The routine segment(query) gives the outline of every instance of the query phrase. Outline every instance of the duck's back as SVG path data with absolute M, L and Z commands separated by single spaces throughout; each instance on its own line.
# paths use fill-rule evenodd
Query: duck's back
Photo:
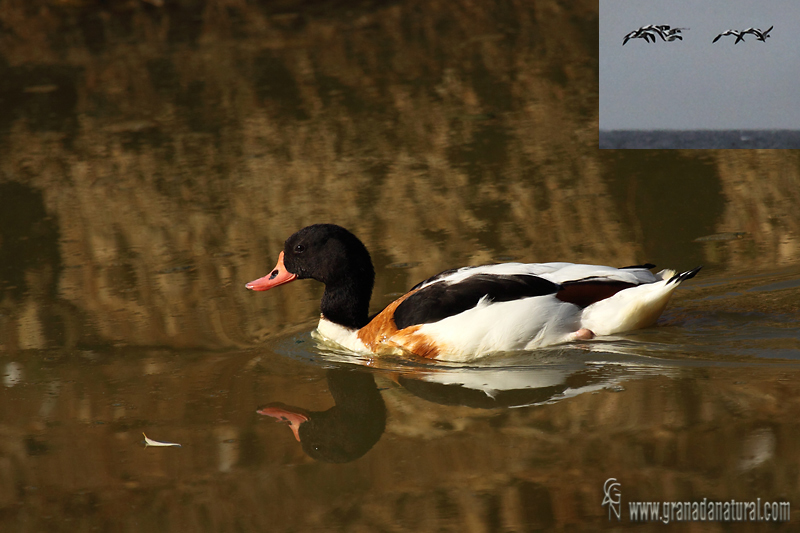
M 584 309 L 627 289 L 659 281 L 659 276 L 652 274 L 645 265 L 620 269 L 604 266 L 558 262 L 533 264 L 511 263 L 463 268 L 443 272 L 416 285 L 411 292 L 389 306 L 359 333 L 359 337 L 375 351 L 405 350 L 424 357 L 464 361 L 481 357 L 489 353 L 529 349 L 570 341 L 581 328 Z

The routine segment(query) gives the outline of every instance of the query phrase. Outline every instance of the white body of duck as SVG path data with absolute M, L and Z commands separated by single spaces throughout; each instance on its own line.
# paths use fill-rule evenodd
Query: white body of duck
M 334 225 L 318 224 L 302 229 L 287 240 L 275 269 L 268 275 L 246 285 L 253 290 L 266 290 L 295 279 L 314 278 L 327 285 L 321 304 L 322 315 L 316 332 L 324 338 L 352 351 L 364 354 L 414 354 L 422 357 L 453 361 L 470 361 L 492 353 L 531 349 L 638 329 L 654 324 L 666 306 L 672 293 L 683 280 L 693 277 L 699 268 L 680 274 L 667 270 L 654 274 L 648 270 L 649 265 L 623 268 L 565 263 L 522 264 L 512 263 L 463 268 L 444 272 L 419 284 L 370 319 L 367 312 L 374 279 L 372 263 L 364 245 L 346 229 Z

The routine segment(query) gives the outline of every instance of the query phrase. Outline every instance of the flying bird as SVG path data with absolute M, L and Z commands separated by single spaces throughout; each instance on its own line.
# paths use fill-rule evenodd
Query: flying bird
M 643 38 L 647 42 L 651 42 L 649 39 L 652 39 L 652 43 L 655 42 L 655 36 L 641 28 L 631 32 L 625 36 L 623 41 L 623 45 L 625 45 L 627 41 L 633 38 Z
M 643 38 L 647 42 L 655 42 L 655 36 L 644 28 L 640 28 L 631 32 L 624 37 L 623 45 L 625 45 L 628 40 L 634 38 Z M 649 40 L 652 39 L 652 41 Z
M 743 33 L 736 30 L 730 29 L 724 32 L 723 32 L 713 39 L 712 42 L 713 43 L 717 42 L 722 36 L 731 35 L 737 36 L 736 37 L 735 45 L 740 41 L 744 41 L 743 37 Z
M 741 32 L 743 34 L 750 33 L 756 36 L 757 40 L 764 42 L 766 42 L 766 38 L 769 37 L 768 33 L 772 30 L 774 26 L 771 26 L 768 30 L 764 31 L 754 28 L 749 28 Z
M 624 36 L 623 45 L 624 46 L 628 41 L 629 40 L 633 38 L 645 38 L 646 41 L 647 39 L 647 34 L 643 35 L 638 31 L 640 30 L 635 30 Z
M 661 37 L 663 41 L 673 41 L 677 39 L 682 40 L 682 36 L 678 35 L 682 30 L 687 30 L 690 28 L 672 28 L 668 25 L 647 25 L 635 30 L 624 36 L 623 45 L 627 43 L 627 41 L 633 38 L 642 38 L 646 41 L 652 43 L 656 42 L 656 36 Z
M 682 40 L 684 39 L 680 34 L 682 30 L 687 30 L 690 28 L 673 28 L 671 29 L 667 28 L 664 32 L 667 41 Z
M 665 32 L 670 29 L 668 25 L 648 25 L 640 28 L 639 32 L 640 31 L 648 32 L 652 37 L 655 42 L 655 35 L 659 36 L 666 41 Z

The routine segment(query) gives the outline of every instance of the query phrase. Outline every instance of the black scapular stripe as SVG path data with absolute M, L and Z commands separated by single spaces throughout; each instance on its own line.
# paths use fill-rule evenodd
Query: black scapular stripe
M 623 270 L 626 269 L 651 269 L 656 267 L 656 265 L 651 263 L 643 263 L 645 264 L 638 265 L 634 265 L 623 267 L 619 268 Z
M 396 327 L 401 329 L 417 324 L 432 323 L 476 307 L 481 298 L 486 297 L 493 302 L 501 302 L 556 293 L 561 287 L 557 284 L 533 275 L 502 275 L 476 274 L 460 282 L 456 283 L 440 282 L 429 285 L 412 294 L 395 309 L 394 316 Z

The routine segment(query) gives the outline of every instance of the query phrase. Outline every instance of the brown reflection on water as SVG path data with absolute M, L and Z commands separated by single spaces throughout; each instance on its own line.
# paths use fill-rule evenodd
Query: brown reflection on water
M 4 101 L 16 104 L 2 125 L 2 180 L 28 187 L 30 195 L 41 196 L 46 216 L 58 230 L 54 285 L 60 298 L 77 306 L 79 313 L 70 333 L 62 342 L 23 332 L 15 311 L 7 327 L 18 332 L 5 348 L 82 344 L 84 338 L 117 345 L 230 346 L 280 332 L 314 316 L 313 287 L 259 301 L 240 289 L 242 282 L 261 274 L 289 233 L 310 222 L 333 221 L 349 227 L 367 241 L 379 264 L 416 263 L 394 287 L 380 286 L 379 293 L 398 292 L 436 269 L 510 256 L 522 259 L 593 258 L 613 263 L 631 261 L 636 245 L 623 241 L 589 141 L 594 136 L 596 59 L 591 59 L 596 8 L 592 3 L 517 5 L 464 1 L 457 10 L 451 4 L 410 2 L 340 14 L 326 9 L 282 12 L 213 3 L 193 15 L 145 5 L 97 12 L 85 7 L 55 7 L 39 18 L 15 12 L 4 20 L 18 37 L 4 40 Z M 562 26 L 560 32 L 543 31 L 540 19 Z M 2 284 L 19 291 L 20 285 L 11 278 Z
M 267 353 L 248 351 L 221 356 L 186 353 L 178 359 L 163 353 L 129 351 L 96 358 L 89 352 L 33 358 L 18 364 L 15 383 L 7 379 L 0 391 L 0 507 L 4 508 L 3 524 L 16 531 L 105 528 L 193 530 L 212 524 L 219 530 L 270 531 L 357 529 L 433 530 L 443 527 L 484 531 L 597 526 L 607 523 L 607 510 L 600 506 L 603 482 L 611 476 L 620 480 L 625 501 L 750 500 L 754 498 L 798 502 L 797 472 L 800 466 L 796 371 L 770 365 L 746 369 L 730 367 L 653 366 L 632 371 L 616 367 L 584 367 L 549 389 L 550 396 L 581 386 L 595 389 L 548 405 L 545 396 L 526 393 L 535 406 L 512 409 L 476 407 L 474 395 L 425 389 L 411 374 L 399 380 L 388 374 L 365 374 L 343 369 L 333 372 L 373 381 L 380 394 L 379 409 L 355 407 L 368 427 L 381 410 L 386 421 L 378 440 L 343 464 L 313 461 L 286 427 L 255 413 L 255 406 L 274 399 L 331 415 L 345 426 L 326 420 L 321 446 L 360 429 L 335 410 L 361 394 L 356 386 L 336 391 L 329 373 Z M 142 432 L 155 439 L 182 443 L 182 448 L 144 448 Z
M 456 391 L 381 371 L 372 374 L 386 411 L 385 427 L 371 448 L 361 443 L 349 463 L 314 461 L 288 430 L 255 410 L 274 401 L 316 413 L 353 412 L 340 406 L 326 375 L 311 347 L 303 357 L 287 358 L 284 343 L 304 345 L 316 319 L 321 286 L 309 281 L 254 295 L 243 284 L 267 272 L 288 235 L 311 222 L 339 222 L 360 236 L 373 254 L 378 273 L 373 305 L 376 310 L 420 280 L 450 267 L 496 261 L 588 261 L 619 266 L 650 261 L 665 267 L 706 269 L 680 292 L 658 327 L 632 337 L 645 357 L 657 358 L 666 345 L 675 360 L 797 358 L 800 164 L 796 152 L 597 151 L 597 2 L 393 2 L 344 7 L 323 2 L 208 2 L 40 2 L 35 9 L 10 1 L 0 4 L 0 443 L 0 531 L 109 529 L 144 530 L 424 530 L 495 531 L 603 527 L 602 485 L 609 476 L 622 480 L 625 501 L 757 497 L 798 501 L 796 370 L 787 364 L 670 366 L 668 371 L 623 371 L 609 388 L 584 370 L 542 392 Z M 183 444 L 182 448 L 144 448 L 141 435 Z M 557 394 L 590 383 L 601 387 L 565 399 Z M 365 411 L 343 416 L 345 430 Z
M 2 240 L 5 349 L 106 344 L 217 348 L 243 345 L 312 323 L 319 287 L 290 287 L 265 297 L 241 291 L 241 284 L 270 269 L 285 237 L 312 222 L 337 222 L 356 232 L 374 254 L 379 274 L 373 307 L 377 309 L 421 279 L 449 267 L 511 259 L 526 261 L 569 260 L 621 265 L 647 261 L 679 269 L 705 264 L 727 271 L 750 271 L 797 263 L 798 158 L 794 153 L 631 152 L 600 156 L 592 143 L 596 133 L 594 40 L 589 38 L 597 12 L 590 4 L 538 2 L 533 6 L 463 1 L 459 10 L 440 3 L 403 3 L 341 15 L 325 11 L 267 12 L 244 6 L 208 9 L 198 18 L 149 6 L 127 7 L 98 16 L 78 7 L 55 9 L 42 19 L 18 13 L 4 23 L 18 30 L 4 41 L 3 98 L 13 109 L 0 125 L 2 205 L 6 218 Z M 695 240 L 712 234 L 740 232 L 739 242 Z M 410 268 L 386 271 L 385 265 L 408 264 Z M 81 13 L 73 27 L 66 12 Z M 45 254 L 34 268 L 30 254 Z M 61 35 L 43 33 L 42 24 Z

